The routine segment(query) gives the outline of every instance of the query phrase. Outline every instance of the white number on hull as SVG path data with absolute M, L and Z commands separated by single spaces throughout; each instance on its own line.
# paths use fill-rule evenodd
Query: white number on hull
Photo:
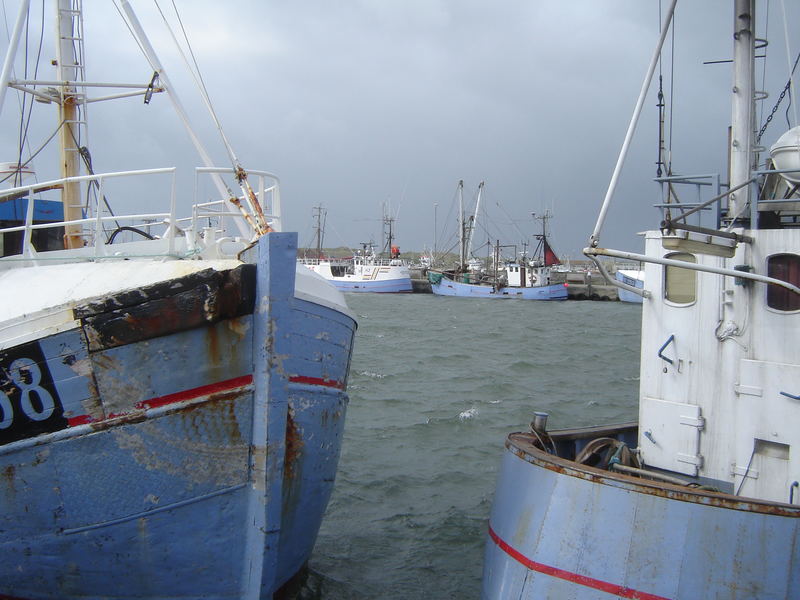
M 5 392 L 0 391 L 0 415 L 2 415 L 2 419 L 0 419 L 0 430 L 9 428 L 13 422 L 14 416 L 12 404 Z
M 55 405 L 53 398 L 47 390 L 40 386 L 42 374 L 36 362 L 28 358 L 23 357 L 12 362 L 10 366 L 10 376 L 15 385 L 21 390 L 21 406 L 24 413 L 31 419 L 35 421 L 42 421 L 48 419 L 53 413 Z M 37 410 L 31 398 L 31 393 L 36 393 L 42 410 Z

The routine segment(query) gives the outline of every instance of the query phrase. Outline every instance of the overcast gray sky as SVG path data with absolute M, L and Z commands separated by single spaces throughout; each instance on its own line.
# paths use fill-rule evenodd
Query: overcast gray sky
M 404 251 L 433 245 L 435 212 L 440 246 L 456 225 L 450 210 L 458 180 L 465 180 L 465 198 L 472 202 L 479 182 L 484 180 L 488 224 L 510 244 L 538 231 L 529 214 L 552 209 L 551 240 L 558 253 L 578 259 L 594 224 L 659 30 L 659 1 L 638 0 L 573 0 L 569 2 L 446 0 L 240 1 L 176 0 L 212 99 L 227 134 L 245 167 L 271 171 L 281 176 L 285 229 L 300 231 L 300 244 L 311 243 L 312 207 L 321 204 L 328 210 L 327 246 L 356 245 L 371 238 L 380 243 L 382 205 L 389 202 L 396 221 L 397 242 Z M 666 81 L 674 77 L 673 153 L 675 170 L 684 173 L 722 172 L 729 111 L 730 68 L 702 63 L 731 57 L 732 1 L 679 2 L 675 32 L 674 75 L 670 60 L 662 65 Z M 91 109 L 91 147 L 96 170 L 200 164 L 164 97 L 157 97 L 146 108 L 139 99 Z M 643 245 L 635 233 L 657 224 L 655 170 L 657 127 L 654 96 L 651 92 L 602 242 L 605 246 L 639 251 Z M 148 81 L 149 71 L 110 3 L 85 2 L 89 79 Z M 164 31 L 151 2 L 132 2 L 193 116 L 220 165 L 225 158 Z M 788 76 L 783 30 L 771 23 L 769 55 L 774 61 L 768 84 L 770 109 Z M 782 109 L 765 138 L 770 144 L 786 127 Z M 15 135 L 4 118 L 0 142 L 13 153 Z M 8 29 L 13 21 L 18 3 L 4 0 Z M 791 22 L 799 23 L 796 2 L 787 2 Z M 781 11 L 780 0 L 772 0 L 769 11 Z M 111 117 L 109 109 L 123 110 L 123 118 Z M 42 109 L 41 118 L 56 120 Z M 486 237 L 479 224 L 477 239 Z

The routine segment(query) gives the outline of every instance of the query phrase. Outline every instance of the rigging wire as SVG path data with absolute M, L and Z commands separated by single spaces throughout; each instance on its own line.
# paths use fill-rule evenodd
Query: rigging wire
M 49 143 L 59 132 L 65 121 L 62 120 L 47 140 L 41 144 L 41 145 L 25 162 L 18 165 L 20 170 L 28 165 Z M 4 178 L 0 179 L 0 183 L 4 182 L 17 174 L 16 170 L 15 172 L 11 173 Z
M 75 136 L 73 131 L 70 129 L 71 135 L 75 144 L 78 149 L 79 154 L 85 165 L 88 175 L 94 175 L 94 173 L 91 155 L 89 149 L 85 146 L 81 146 Z M 87 211 L 89 204 L 89 195 L 94 189 L 95 198 L 97 198 L 99 191 L 99 183 L 95 180 L 89 180 L 87 187 Z M 103 194 L 102 199 L 105 206 L 111 216 L 115 216 L 112 208 L 109 203 L 105 194 Z M 114 222 L 118 229 L 121 227 L 118 221 L 115 220 Z
M 24 93 L 22 101 L 22 117 L 20 121 L 18 144 L 18 151 L 17 164 L 21 163 L 25 148 L 28 144 L 28 133 L 31 121 L 34 101 Z M 42 4 L 39 39 L 35 64 L 33 78 L 36 79 L 41 58 L 43 44 L 45 24 L 45 2 L 42 0 Z M 28 77 L 28 68 L 29 58 L 28 54 L 30 25 L 30 19 L 26 20 L 25 41 L 24 66 L 24 75 L 27 80 Z M 21 172 L 18 180 L 15 176 L 14 185 L 21 183 Z
M 200 94 L 220 135 L 231 162 L 235 168 L 240 166 L 239 161 L 226 135 L 223 130 L 221 123 L 211 102 L 210 96 L 202 78 L 192 47 L 176 6 L 173 0 L 172 5 L 184 36 L 184 40 L 192 59 L 192 64 L 188 59 L 172 28 L 160 6 L 158 0 L 154 0 L 154 3 L 159 12 L 166 27 L 178 51 L 200 92 Z
M 156 66 L 152 62 L 150 58 L 141 43 L 117 2 L 117 0 L 113 0 L 113 4 L 123 22 L 127 28 L 131 36 L 139 48 L 141 53 L 150 66 L 153 71 L 157 72 Z

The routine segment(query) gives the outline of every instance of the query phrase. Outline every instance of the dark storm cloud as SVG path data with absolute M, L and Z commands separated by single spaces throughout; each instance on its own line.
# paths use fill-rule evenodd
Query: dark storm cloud
M 553 209 L 552 244 L 563 253 L 577 258 L 592 229 L 658 33 L 659 3 L 636 0 L 579 0 L 571 2 L 418 0 L 402 1 L 177 3 L 223 126 L 245 166 L 270 170 L 281 176 L 286 228 L 301 231 L 301 243 L 310 242 L 312 206 L 322 203 L 328 210 L 328 243 L 354 246 L 367 239 L 380 237 L 381 204 L 388 201 L 398 215 L 397 232 L 403 250 L 433 245 L 433 205 L 437 203 L 440 229 L 459 178 L 465 180 L 467 199 L 484 179 L 488 206 L 503 205 L 494 221 L 514 219 L 525 234 L 535 233 L 530 213 Z M 673 145 L 676 167 L 684 173 L 723 170 L 730 75 L 726 65 L 704 66 L 701 61 L 730 57 L 731 2 L 719 1 L 681 4 L 677 12 L 674 74 L 665 62 L 665 80 L 675 82 Z M 656 134 L 655 95 L 651 92 L 602 242 L 637 251 L 641 245 L 634 233 L 654 225 L 658 217 L 651 205 L 659 200 L 655 183 Z M 120 149 L 130 168 L 172 163 L 185 152 L 187 165 L 197 162 L 193 150 L 170 124 L 169 104 L 161 99 L 145 109 L 140 103 L 125 105 L 132 118 L 115 121 L 109 137 L 95 137 L 98 155 L 110 157 Z M 104 5 L 100 19 L 87 14 L 87 36 L 94 36 L 103 52 L 90 58 L 90 77 L 125 80 L 133 64 L 137 80 L 149 74 L 123 29 L 111 28 L 112 8 Z M 164 60 L 205 138 L 216 141 L 200 104 L 188 100 L 192 93 L 172 51 L 165 51 Z M 134 3 L 143 22 L 160 26 L 150 5 Z M 151 34 L 158 48 L 170 41 L 164 32 Z M 151 118 L 149 127 L 133 126 L 134 116 Z M 92 109 L 102 125 L 106 108 Z M 223 164 L 226 155 L 215 149 L 213 157 Z M 782 32 L 775 30 L 776 46 L 782 46 Z M 517 228 L 507 227 L 509 237 L 519 237 Z M 785 82 L 785 75 L 772 77 L 779 87 Z

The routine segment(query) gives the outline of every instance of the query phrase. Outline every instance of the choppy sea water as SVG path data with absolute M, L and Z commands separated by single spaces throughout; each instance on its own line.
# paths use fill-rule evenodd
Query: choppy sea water
M 299 597 L 327 600 L 375 599 L 466 599 L 479 597 L 483 550 L 494 485 L 507 433 L 528 429 L 534 410 L 549 412 L 549 429 L 632 420 L 636 418 L 641 306 L 615 302 L 549 302 L 447 298 L 421 294 L 398 295 L 348 294 L 348 304 L 360 319 L 349 383 L 350 403 L 336 484 L 310 564 L 310 575 Z

